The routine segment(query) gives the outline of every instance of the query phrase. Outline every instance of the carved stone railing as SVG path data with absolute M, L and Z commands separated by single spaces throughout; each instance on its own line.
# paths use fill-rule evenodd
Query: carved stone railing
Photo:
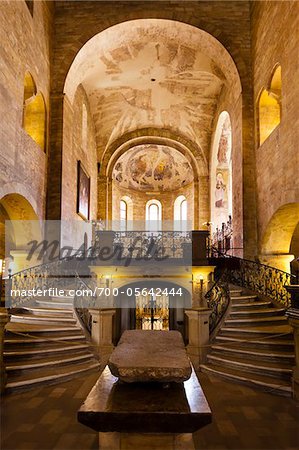
M 228 308 L 230 301 L 230 296 L 228 282 L 226 281 L 227 275 L 225 271 L 220 278 L 217 279 L 213 285 L 210 290 L 206 293 L 205 297 L 207 301 L 207 305 L 212 311 L 210 315 L 209 322 L 209 331 L 211 335 L 216 329 L 221 322 Z
M 266 265 L 253 261 L 231 256 L 225 256 L 220 254 L 219 265 L 227 269 L 226 271 L 227 281 L 232 284 L 246 288 L 260 295 L 272 300 L 277 304 L 285 308 L 291 307 L 291 296 L 285 286 L 291 284 L 294 279 L 294 275 Z

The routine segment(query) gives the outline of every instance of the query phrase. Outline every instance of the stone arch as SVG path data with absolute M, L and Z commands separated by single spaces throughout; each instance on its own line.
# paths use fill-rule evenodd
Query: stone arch
M 242 88 L 239 73 L 235 61 L 225 46 L 219 41 L 220 31 L 215 29 L 215 35 L 211 34 L 211 30 L 201 29 L 199 25 L 184 20 L 178 21 L 171 17 L 164 17 L 149 15 L 145 10 L 140 18 L 130 16 L 130 20 L 118 18 L 117 23 L 110 22 L 95 32 L 88 31 L 89 37 L 80 40 L 80 44 L 77 48 L 77 54 L 72 56 L 72 61 L 69 61 L 68 73 L 64 80 L 64 86 L 63 91 L 71 101 L 77 85 L 81 83 L 85 73 L 85 61 L 88 60 L 88 56 L 96 42 L 101 46 L 106 42 L 109 43 L 108 34 L 118 27 L 118 33 L 124 26 L 128 27 L 133 24 L 152 21 L 152 19 L 162 22 L 169 22 L 177 31 L 185 27 L 190 38 L 195 36 L 196 46 L 212 62 L 209 71 L 223 82 L 233 87 L 232 91 L 232 99 L 237 100 L 241 94 Z M 194 227 L 198 228 L 199 224 L 205 223 L 209 219 L 208 196 L 207 192 L 200 200 L 197 191 L 201 183 L 206 183 L 208 179 L 208 163 L 205 155 L 199 147 L 197 135 L 190 130 L 186 130 L 187 138 L 176 129 L 169 130 L 155 127 L 154 136 L 170 136 L 177 143 L 182 143 L 196 155 L 193 165 L 197 169 L 193 174 L 199 174 L 195 181 L 195 190 Z M 103 143 L 104 155 L 101 159 L 101 169 L 98 183 L 105 186 L 104 192 L 100 193 L 100 200 L 98 217 L 111 220 L 111 197 L 112 189 L 110 180 L 103 178 L 110 159 L 111 148 L 118 147 L 124 137 L 128 138 L 129 133 L 135 134 L 141 131 L 132 128 L 127 130 L 120 125 L 118 131 L 109 137 L 114 142 Z M 199 218 L 198 209 L 203 211 L 202 217 Z M 140 128 L 148 125 L 146 123 L 140 122 Z M 149 135 L 144 127 L 141 133 Z M 172 129 L 172 124 L 168 127 Z M 55 86 L 55 77 L 53 82 Z M 57 92 L 61 92 L 59 88 Z
M 101 175 L 111 176 L 113 167 L 116 161 L 121 155 L 134 146 L 142 144 L 160 144 L 169 146 L 181 152 L 185 156 L 192 166 L 194 174 L 194 179 L 198 180 L 199 176 L 208 175 L 208 165 L 204 154 L 199 146 L 187 138 L 183 136 L 175 134 L 167 129 L 147 128 L 133 131 L 125 134 L 110 144 L 107 148 L 102 157 L 101 164 Z
M 264 262 L 288 272 L 290 271 L 289 266 L 289 262 L 293 259 L 293 255 L 290 254 L 292 239 L 299 222 L 299 203 L 289 203 L 280 207 L 272 216 L 262 237 L 260 249 L 260 259 Z
M 103 198 L 102 208 L 99 212 L 102 219 L 107 214 L 109 220 L 112 216 L 112 186 L 111 181 L 113 169 L 117 161 L 125 152 L 138 145 L 145 144 L 157 144 L 165 145 L 178 151 L 184 155 L 192 167 L 194 180 L 193 183 L 194 198 L 193 213 L 193 220 L 194 228 L 197 229 L 199 225 L 199 193 L 204 184 L 202 178 L 205 179 L 208 177 L 208 169 L 205 157 L 199 146 L 186 138 L 181 136 L 178 137 L 168 130 L 163 130 L 152 128 L 147 128 L 128 133 L 123 136 L 111 144 L 107 149 L 102 158 L 99 182 L 101 189 L 105 188 L 106 192 Z
M 18 193 L 9 193 L 0 198 L 0 234 L 1 238 L 0 259 L 7 259 L 6 264 L 8 269 L 9 263 L 13 273 L 30 266 L 35 265 L 35 261 L 27 261 L 26 258 L 29 250 L 28 243 L 33 240 L 40 241 L 42 237 L 41 226 L 37 215 L 31 203 L 22 195 Z M 4 249 L 4 238 L 6 240 Z
M 82 19 L 80 14 L 76 15 L 77 11 L 73 9 L 70 13 L 74 22 L 75 29 L 80 30 L 79 35 L 76 36 L 73 45 L 68 45 L 64 48 L 65 39 L 57 46 L 55 50 L 58 54 L 62 53 L 64 57 L 59 59 L 60 63 L 59 71 L 55 72 L 53 80 L 56 92 L 62 92 L 64 86 L 71 67 L 73 64 L 78 54 L 89 41 L 98 35 L 113 27 L 129 22 L 151 19 L 166 20 L 186 25 L 209 36 L 223 48 L 229 57 L 233 66 L 235 66 L 238 80 L 237 83 L 236 96 L 242 91 L 241 81 L 238 72 L 246 79 L 248 76 L 248 66 L 241 53 L 239 46 L 235 46 L 226 33 L 210 21 L 206 20 L 202 17 L 198 18 L 184 12 L 180 11 L 181 20 L 178 20 L 177 15 L 171 6 L 162 8 L 159 12 L 155 7 L 152 11 L 147 6 L 135 12 L 130 12 L 130 20 L 128 20 L 128 14 L 122 11 L 105 21 L 102 15 L 98 21 L 95 18 L 95 12 L 93 8 L 90 13 L 93 19 L 90 27 L 81 28 L 80 23 Z M 209 43 L 206 47 L 212 47 Z

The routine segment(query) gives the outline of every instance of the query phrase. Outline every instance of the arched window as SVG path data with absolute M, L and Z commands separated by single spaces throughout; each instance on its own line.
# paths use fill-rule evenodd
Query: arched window
M 258 105 L 258 114 L 259 136 L 259 144 L 261 145 L 270 135 L 279 124 L 281 119 L 281 66 L 277 66 L 274 71 L 267 89 L 263 89 L 259 96 Z
M 120 226 L 121 230 L 126 230 L 127 226 L 127 213 L 128 213 L 127 209 L 127 204 L 125 200 L 121 199 L 120 202 Z
M 85 104 L 83 104 L 82 107 L 82 136 L 81 143 L 83 150 L 87 150 L 87 145 L 88 127 L 88 120 L 87 109 Z
M 185 196 L 181 195 L 176 198 L 176 199 L 174 203 L 174 213 L 175 229 L 184 230 L 187 228 L 188 211 L 187 200 Z
M 162 207 L 161 203 L 157 200 L 153 199 L 153 200 L 148 201 L 146 205 L 146 214 L 147 228 L 151 231 L 157 231 L 159 230 L 161 226 L 160 221 L 161 223 L 162 213 Z
M 25 73 L 24 86 L 24 93 L 23 116 L 23 127 L 27 133 L 39 146 L 43 150 L 45 150 L 46 142 L 46 109 L 44 99 L 42 94 L 37 92 L 36 85 L 33 78 L 29 72 Z

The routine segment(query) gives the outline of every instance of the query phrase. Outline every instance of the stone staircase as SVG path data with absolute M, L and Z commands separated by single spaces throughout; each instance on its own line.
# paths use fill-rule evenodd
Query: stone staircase
M 258 387 L 268 391 L 284 395 L 291 395 L 291 384 L 292 368 L 295 364 L 294 344 L 292 330 L 287 321 L 284 309 L 275 307 L 270 301 L 261 300 L 255 295 L 248 294 L 239 288 L 231 287 L 230 291 L 231 299 L 231 304 L 227 315 L 222 326 L 213 341 L 207 359 L 207 363 L 201 366 L 201 371 L 235 381 L 245 383 L 253 387 Z
M 99 363 L 95 357 L 90 343 L 84 331 L 77 320 L 73 305 L 73 299 L 67 296 L 36 301 L 34 306 L 21 308 L 10 311 L 11 321 L 6 325 L 4 344 L 4 359 L 6 367 L 7 377 L 6 391 L 10 391 L 20 388 L 27 388 L 43 384 L 54 383 L 67 380 L 87 372 L 99 370 Z

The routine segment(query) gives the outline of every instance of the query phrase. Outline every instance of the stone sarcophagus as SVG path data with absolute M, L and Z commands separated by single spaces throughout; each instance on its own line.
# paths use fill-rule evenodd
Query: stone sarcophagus
M 192 371 L 189 359 L 188 359 L 181 334 L 177 331 L 151 331 L 133 330 L 124 332 L 116 348 L 110 357 L 108 364 L 111 372 L 114 376 L 118 377 L 121 381 L 130 383 L 135 382 L 176 382 L 180 383 L 189 379 Z

